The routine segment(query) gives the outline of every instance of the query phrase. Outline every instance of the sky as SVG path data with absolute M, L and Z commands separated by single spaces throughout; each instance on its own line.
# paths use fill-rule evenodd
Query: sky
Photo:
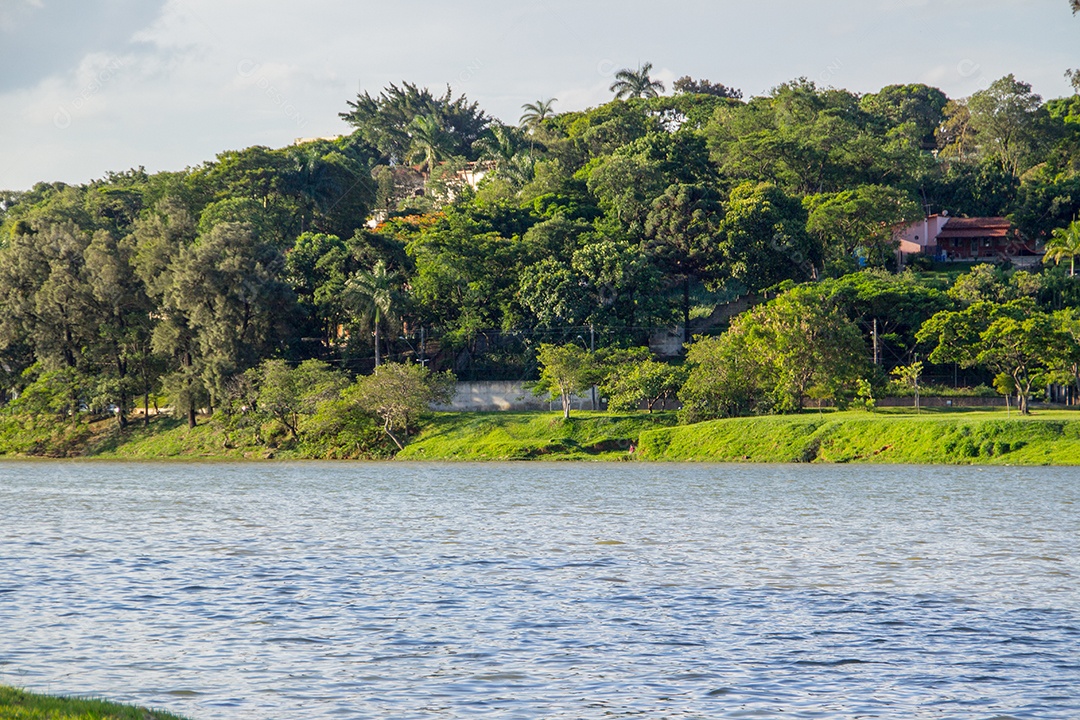
M 1080 14 L 1073 18 L 1067 0 L 767 0 L 737 3 L 720 0 L 457 0 L 306 0 L 0 0 L 0 189 L 25 190 L 39 181 L 79 183 L 142 165 L 150 172 L 197 166 L 223 151 L 257 145 L 281 147 L 301 138 L 332 136 L 349 131 L 338 115 L 361 90 L 376 94 L 390 82 L 408 81 L 440 90 L 450 85 L 505 122 L 516 123 L 524 103 L 555 97 L 557 111 L 584 109 L 610 100 L 609 86 L 618 69 L 653 62 L 653 76 L 668 83 L 685 74 L 741 88 L 748 98 L 797 77 L 860 93 L 873 92 L 888 84 L 922 82 L 942 88 L 951 98 L 965 97 L 1011 72 L 1047 99 L 1072 93 L 1063 71 L 1080 65 Z

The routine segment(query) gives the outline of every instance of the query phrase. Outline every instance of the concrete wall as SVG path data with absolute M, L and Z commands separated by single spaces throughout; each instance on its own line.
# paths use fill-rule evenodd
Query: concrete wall
M 435 406 L 434 409 L 441 411 L 509 411 L 532 410 L 561 410 L 561 402 L 557 399 L 553 402 L 548 402 L 545 398 L 536 396 L 520 381 L 484 381 L 480 382 L 458 382 L 455 396 L 450 404 Z M 591 408 L 591 400 L 587 397 L 574 397 L 572 410 L 586 410 Z

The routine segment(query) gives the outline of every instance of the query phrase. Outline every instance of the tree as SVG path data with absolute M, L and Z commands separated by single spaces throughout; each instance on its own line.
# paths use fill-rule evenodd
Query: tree
M 923 365 L 920 361 L 916 361 L 906 366 L 899 366 L 893 369 L 890 373 L 896 378 L 898 382 L 914 390 L 916 412 L 920 412 L 919 393 L 920 386 L 919 384 L 923 370 Z
M 936 147 L 935 132 L 941 125 L 944 120 L 944 110 L 949 101 L 947 97 L 940 89 L 921 84 L 908 84 L 906 85 L 889 85 L 877 92 L 863 96 L 858 103 L 861 109 L 880 119 L 889 130 L 899 131 L 915 140 L 923 150 L 931 150 Z
M 635 98 L 654 98 L 666 90 L 663 81 L 653 80 L 649 74 L 653 67 L 652 62 L 646 62 L 634 70 L 626 68 L 618 71 L 615 76 L 616 80 L 609 88 L 615 95 L 616 99 Z
M 574 395 L 588 390 L 597 381 L 597 367 L 592 353 L 578 345 L 573 343 L 560 346 L 544 343 L 538 348 L 537 357 L 540 368 L 540 380 L 534 385 L 533 392 L 538 395 L 546 394 L 552 399 L 560 397 L 565 420 L 570 418 L 571 402 Z
M 231 376 L 254 366 L 273 351 L 278 351 L 292 340 L 295 299 L 288 285 L 278 277 L 283 263 L 280 252 L 272 246 L 258 241 L 249 225 L 223 222 L 191 245 L 181 247 L 168 272 L 171 281 L 163 297 L 164 308 L 179 321 L 155 335 L 156 346 L 186 355 L 183 365 L 188 370 L 194 365 L 213 402 L 223 398 L 226 384 Z
M 1018 176 L 1033 163 L 1031 159 L 1041 140 L 1039 122 L 1045 111 L 1042 107 L 1042 98 L 1033 92 L 1030 84 L 1019 81 L 1011 74 L 993 82 L 987 89 L 976 92 L 968 99 L 967 106 L 970 115 L 969 124 L 976 134 L 981 153 L 985 156 L 994 158 L 1002 169 L 1014 176 Z
M 341 374 L 330 369 L 329 365 L 317 360 L 307 360 L 295 368 L 290 368 L 286 360 L 265 360 L 254 372 L 256 378 L 258 410 L 280 421 L 295 441 L 299 435 L 299 417 L 314 415 L 319 403 L 336 398 L 346 384 Z
M 553 106 L 558 98 L 550 98 L 546 100 L 541 99 L 533 103 L 527 103 L 522 106 L 523 113 L 519 121 L 519 127 L 524 130 L 530 133 L 535 133 L 542 125 L 547 120 L 554 115 Z
M 387 363 L 376 368 L 374 374 L 358 378 L 355 384 L 344 391 L 343 399 L 348 403 L 383 421 L 383 430 L 399 449 L 404 449 L 403 439 L 408 439 L 410 427 L 414 425 L 418 418 L 432 403 L 448 403 L 454 397 L 455 379 L 451 373 L 432 373 L 424 366 L 417 364 Z M 405 437 L 400 439 L 396 433 L 402 433 Z
M 646 358 L 630 358 L 618 357 L 617 365 L 613 367 L 601 385 L 600 390 L 607 399 L 609 409 L 616 411 L 636 411 L 644 402 L 650 415 L 658 401 L 676 396 L 685 381 L 686 373 L 684 368 L 657 361 L 648 355 L 648 351 L 643 348 Z
M 646 240 L 644 248 L 658 266 L 673 277 L 682 287 L 682 314 L 684 341 L 690 341 L 690 291 L 692 282 L 707 280 L 719 266 L 720 254 L 719 233 L 723 212 L 719 194 L 709 186 L 677 184 L 668 187 L 663 194 L 653 202 L 646 221 Z
M 1070 277 L 1075 277 L 1075 261 L 1080 252 L 1080 221 L 1074 221 L 1068 227 L 1055 229 L 1052 233 L 1051 240 L 1046 244 L 1044 262 L 1052 260 L 1057 263 L 1066 258 L 1070 261 Z
M 895 261 L 897 242 L 894 238 L 895 227 L 922 217 L 920 207 L 908 194 L 895 188 L 877 185 L 861 185 L 855 189 L 810 196 L 803 201 L 808 211 L 807 229 L 821 240 L 831 260 L 842 262 L 857 256 L 872 266 L 886 266 Z
M 451 150 L 452 144 L 435 116 L 416 116 L 409 125 L 409 133 L 411 140 L 409 151 L 409 158 L 413 161 L 418 160 L 426 175 L 430 175 L 440 160 L 444 159 Z
M 403 297 L 399 289 L 397 276 L 388 270 L 385 263 L 380 259 L 371 270 L 358 272 L 347 282 L 345 289 L 345 303 L 354 313 L 370 322 L 373 329 L 375 360 L 376 368 L 381 364 L 380 332 L 383 321 L 395 322 L 399 315 L 403 301 Z
M 687 357 L 689 376 L 679 395 L 684 404 L 686 419 L 705 419 L 754 412 L 793 412 L 803 409 L 807 397 L 838 398 L 849 392 L 863 376 L 866 363 L 866 347 L 858 328 L 828 299 L 812 286 L 799 286 L 735 318 L 726 332 L 718 338 L 701 340 L 692 347 Z
M 471 157 L 471 147 L 483 134 L 491 120 L 475 102 L 470 103 L 464 94 L 455 99 L 450 88 L 441 96 L 434 95 L 430 90 L 405 82 L 401 87 L 390 83 L 376 99 L 366 92 L 349 102 L 350 110 L 339 116 L 356 129 L 356 134 L 365 142 L 379 150 L 384 164 L 404 162 L 414 149 L 413 136 L 415 119 L 419 117 L 432 118 L 443 132 L 448 144 L 444 149 L 447 155 Z
M 716 97 L 734 99 L 740 99 L 744 96 L 741 90 L 718 83 L 713 83 L 708 80 L 696 80 L 688 76 L 682 76 L 673 83 L 674 92 L 681 94 L 693 94 L 708 95 Z
M 787 280 L 804 281 L 815 278 L 823 261 L 822 244 L 807 232 L 806 212 L 798 201 L 773 184 L 765 183 L 756 184 L 747 182 L 737 186 L 731 191 L 725 206 L 726 212 L 720 225 L 721 273 L 741 283 L 753 293 Z
M 917 333 L 919 342 L 935 345 L 928 360 L 938 364 L 955 362 L 965 367 L 984 366 L 995 372 L 1009 374 L 1016 389 L 1021 414 L 1029 414 L 1029 399 L 1033 391 L 1045 382 L 1048 372 L 1064 359 L 1075 355 L 1076 347 L 1073 338 L 1058 325 L 1050 315 L 1036 310 L 1031 300 L 1018 300 L 1003 304 L 982 301 L 974 303 L 961 311 L 943 311 L 930 318 Z

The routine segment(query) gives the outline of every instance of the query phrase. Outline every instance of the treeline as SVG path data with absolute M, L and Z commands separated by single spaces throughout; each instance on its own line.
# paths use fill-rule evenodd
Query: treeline
M 1059 273 L 1006 272 L 983 263 L 951 284 L 948 279 L 870 271 L 795 286 L 784 284 L 775 298 L 734 318 L 725 333 L 690 344 L 684 365 L 660 363 L 643 348 L 590 352 L 579 344 L 540 346 L 541 379 L 536 389 L 562 399 L 565 416 L 570 417 L 571 397 L 597 386 L 614 410 L 650 409 L 662 399 L 679 399 L 681 422 L 750 415 L 798 412 L 809 404 L 873 409 L 878 395 L 907 395 L 940 391 L 926 371 L 936 366 L 964 368 L 1006 398 L 1016 398 L 1018 411 L 1028 413 L 1031 398 L 1056 384 L 1074 399 L 1080 398 L 1080 283 Z M 865 328 L 871 327 L 871 349 L 866 338 Z
M 593 336 L 602 347 L 642 347 L 656 328 L 680 326 L 685 339 L 717 305 L 750 294 L 775 296 L 782 284 L 833 279 L 791 293 L 820 294 L 866 282 L 938 292 L 908 318 L 896 318 L 850 289 L 851 302 L 804 303 L 800 308 L 844 316 L 852 326 L 832 339 L 849 347 L 877 345 L 884 366 L 914 362 L 918 327 L 937 311 L 967 312 L 942 289 L 883 274 L 850 276 L 862 267 L 895 270 L 894 226 L 943 209 L 955 215 L 1007 215 L 1028 238 L 1046 240 L 1080 211 L 1080 96 L 1045 102 L 1011 75 L 967 99 L 953 99 L 926 85 L 891 86 L 863 96 L 797 79 L 744 102 L 736 89 L 704 80 L 681 79 L 671 96 L 642 68 L 622 72 L 612 89 L 621 98 L 588 111 L 555 113 L 553 99 L 530 103 L 519 127 L 499 123 L 467 99 L 403 84 L 356 98 L 342 115 L 354 130 L 344 137 L 276 149 L 252 147 L 179 172 L 127 171 L 83 185 L 40 184 L 27 192 L 3 193 L 0 240 L 0 403 L 19 396 L 66 414 L 114 411 L 122 425 L 132 407 L 161 395 L 178 412 L 230 407 L 244 373 L 274 359 L 294 367 L 315 359 L 350 378 L 388 360 L 414 362 L 474 379 L 537 377 L 537 348 Z M 1052 311 L 1077 303 L 1063 270 L 1052 269 L 1024 296 Z M 738 410 L 792 406 L 762 369 L 752 397 L 731 401 Z M 722 339 L 720 353 L 757 353 L 753 346 Z M 757 338 L 740 318 L 725 337 Z M 798 399 L 819 382 L 798 382 Z

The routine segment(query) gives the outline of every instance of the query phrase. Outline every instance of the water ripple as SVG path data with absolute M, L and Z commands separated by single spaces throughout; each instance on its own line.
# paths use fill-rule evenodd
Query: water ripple
M 1076 587 L 1079 477 L 1075 470 L 553 465 L 169 465 L 1 463 L 0 473 L 0 681 L 34 689 L 107 696 L 204 718 L 341 717 L 662 718 L 1080 718 L 1080 588 Z

